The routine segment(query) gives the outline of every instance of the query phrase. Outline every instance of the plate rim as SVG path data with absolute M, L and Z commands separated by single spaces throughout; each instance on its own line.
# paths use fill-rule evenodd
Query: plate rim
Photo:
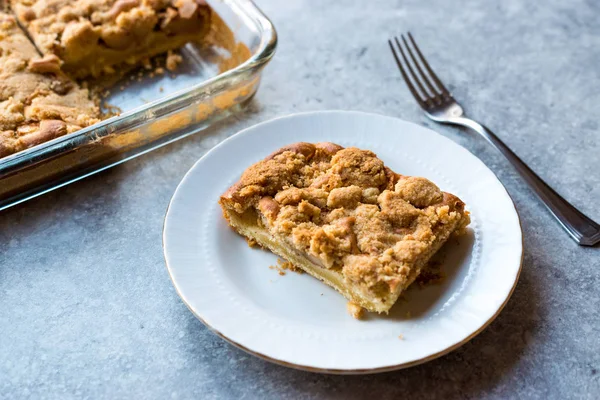
M 523 268 L 524 250 L 524 236 L 521 218 L 513 198 L 495 172 L 490 168 L 478 157 L 468 149 L 431 128 L 396 117 L 377 113 L 351 110 L 332 109 L 328 110 L 307 111 L 288 114 L 269 119 L 252 125 L 240 130 L 212 147 L 193 164 L 184 175 L 174 191 L 165 212 L 163 220 L 162 237 L 163 256 L 168 274 L 176 293 L 191 313 L 211 331 L 224 340 L 247 353 L 278 365 L 294 369 L 310 372 L 339 375 L 357 375 L 383 373 L 413 367 L 441 357 L 461 347 L 485 330 L 501 313 L 512 296 L 517 285 Z M 225 145 L 231 140 L 252 130 L 279 120 L 318 114 L 357 114 L 374 117 L 399 120 L 405 123 L 417 126 L 421 129 L 427 129 L 443 139 L 460 147 L 469 153 L 481 163 L 485 168 L 489 170 L 507 195 L 516 216 L 521 237 L 520 246 L 520 257 L 519 266 L 512 286 L 503 302 L 492 316 L 487 319 L 480 327 L 462 340 L 438 352 L 423 357 L 419 359 L 388 366 L 360 369 L 346 369 L 322 368 L 281 360 L 251 349 L 233 340 L 208 323 L 194 310 L 181 292 L 172 274 L 172 268 L 169 264 L 165 242 L 166 236 L 167 219 L 175 198 L 180 188 L 199 163 L 219 148 Z

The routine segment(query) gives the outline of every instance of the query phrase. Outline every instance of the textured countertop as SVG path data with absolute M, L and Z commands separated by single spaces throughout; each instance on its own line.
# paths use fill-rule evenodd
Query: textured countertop
M 593 219 L 600 221 L 600 112 L 600 2 L 588 0 L 530 2 L 526 0 L 471 1 L 459 3 L 442 0 L 337 1 L 259 0 L 259 4 L 273 20 L 280 34 L 278 53 L 265 72 L 261 89 L 247 110 L 215 127 L 90 178 L 0 213 L 0 398 L 274 398 L 434 398 L 599 398 L 600 390 L 600 248 L 578 248 L 528 190 L 501 156 L 479 138 L 457 129 L 435 125 L 424 119 L 402 82 L 385 42 L 389 36 L 410 28 L 433 65 L 471 115 L 489 126 L 549 183 Z M 525 249 L 523 271 L 513 296 L 500 316 L 480 335 L 453 353 L 419 367 L 372 376 L 329 376 L 291 370 L 262 361 L 227 344 L 198 322 L 175 294 L 163 262 L 161 236 L 164 213 L 177 184 L 193 163 L 214 145 L 243 128 L 275 117 L 304 110 L 347 109 L 387 114 L 426 125 L 468 148 L 498 174 L 513 198 L 522 220 Z

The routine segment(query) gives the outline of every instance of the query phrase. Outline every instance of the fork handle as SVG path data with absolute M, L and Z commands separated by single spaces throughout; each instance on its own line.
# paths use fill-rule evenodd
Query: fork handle
M 539 198 L 576 242 L 581 245 L 587 246 L 591 246 L 600 242 L 600 226 L 582 213 L 562 197 L 548 185 L 532 170 L 508 147 L 490 130 L 481 124 L 468 118 L 462 117 L 456 117 L 449 120 L 450 123 L 470 128 L 478 133 L 482 136 L 493 146 L 504 155 Z

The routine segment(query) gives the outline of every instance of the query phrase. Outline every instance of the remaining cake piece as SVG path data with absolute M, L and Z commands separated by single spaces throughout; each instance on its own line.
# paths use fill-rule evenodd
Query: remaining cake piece
M 267 248 L 338 290 L 351 301 L 371 311 L 388 312 L 403 291 L 413 282 L 429 259 L 454 232 L 462 232 L 469 222 L 469 213 L 464 210 L 464 203 L 454 195 L 440 191 L 436 185 L 424 178 L 399 175 L 390 170 L 374 153 L 356 148 L 345 148 L 332 143 L 296 143 L 281 149 L 246 170 L 239 181 L 220 197 L 220 201 L 224 214 L 230 225 L 241 234 Z
M 117 69 L 134 65 L 143 59 L 178 48 L 188 42 L 201 39 L 210 29 L 210 9 L 203 0 L 9 0 L 19 20 L 27 29 L 39 50 L 45 55 L 54 54 L 63 62 L 63 70 L 75 78 L 100 75 L 113 72 Z
M 41 58 L 31 43 L 18 26 L 14 17 L 0 12 L 0 158 L 85 127 L 99 121 L 99 108 L 90 100 L 88 90 L 80 88 L 61 72 L 58 59 L 52 55 Z

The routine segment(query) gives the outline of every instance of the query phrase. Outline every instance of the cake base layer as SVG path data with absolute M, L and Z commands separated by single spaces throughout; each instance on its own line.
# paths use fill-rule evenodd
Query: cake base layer
M 225 215 L 231 227 L 244 237 L 254 240 L 261 246 L 290 262 L 295 266 L 332 287 L 350 301 L 372 312 L 387 313 L 396 302 L 402 292 L 412 284 L 430 259 L 443 245 L 459 224 L 457 223 L 439 230 L 435 241 L 428 252 L 424 253 L 416 262 L 408 277 L 405 285 L 397 288 L 394 292 L 390 292 L 379 298 L 375 298 L 364 293 L 361 288 L 346 281 L 339 270 L 325 268 L 312 261 L 308 256 L 301 254 L 283 241 L 271 235 L 268 231 L 260 222 L 260 218 L 254 209 L 250 209 L 242 214 L 230 211 L 225 211 Z

